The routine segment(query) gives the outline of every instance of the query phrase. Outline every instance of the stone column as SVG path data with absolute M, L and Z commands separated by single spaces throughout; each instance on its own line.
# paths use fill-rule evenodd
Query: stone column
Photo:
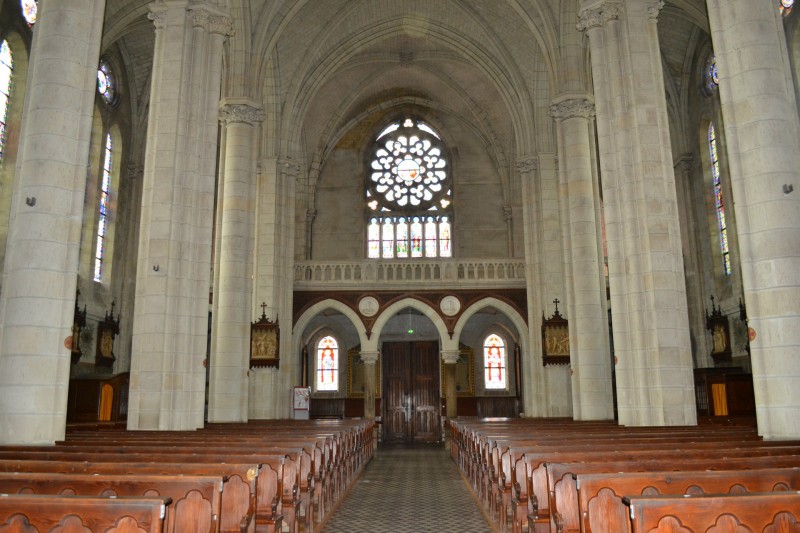
M 253 154 L 258 125 L 264 118 L 264 114 L 257 104 L 246 99 L 226 99 L 220 109 L 220 117 L 223 124 L 224 154 L 221 183 L 218 189 L 218 208 L 221 212 L 219 235 L 218 281 L 214 294 L 214 305 L 216 340 L 210 361 L 209 406 L 208 421 L 248 421 L 248 383 L 250 322 L 256 318 L 252 312 L 252 284 L 251 277 L 254 216 L 255 166 Z
M 101 0 L 62 0 L 41 4 L 32 42 L 27 92 L 24 108 L 0 300 L 0 444 L 49 444 L 64 438 L 70 365 L 70 339 L 73 320 L 88 157 L 105 2 Z
M 560 170 L 560 202 L 566 291 L 569 314 L 570 356 L 573 373 L 573 418 L 577 420 L 603 420 L 613 418 L 613 404 L 610 351 L 600 215 L 601 209 L 598 183 L 593 172 L 593 154 L 590 131 L 593 126 L 594 105 L 588 98 L 567 96 L 554 102 L 550 112 L 556 121 L 560 160 L 564 162 Z
M 444 379 L 445 384 L 446 416 L 449 419 L 457 417 L 457 401 L 456 378 L 456 363 L 459 361 L 460 351 L 446 351 L 442 350 L 441 354 L 444 365 L 445 374 Z
M 156 28 L 144 173 L 133 336 L 128 424 L 129 429 L 187 430 L 202 427 L 204 423 L 205 373 L 204 363 L 207 341 L 213 212 L 223 40 L 232 32 L 231 21 L 223 12 L 209 5 L 179 0 L 153 2 L 150 15 Z
M 744 293 L 752 339 L 750 344 L 759 433 L 766 438 L 800 439 L 800 314 L 797 303 L 800 299 L 800 197 L 798 119 L 786 42 L 776 3 L 766 0 L 707 0 L 709 20 L 720 78 L 719 91 L 729 156 L 729 167 L 735 203 L 729 202 L 735 210 Z
M 376 365 L 380 352 L 374 351 L 368 352 L 363 350 L 360 354 L 361 359 L 365 367 L 365 374 L 364 409 L 364 417 L 368 419 L 374 419 L 376 415 L 375 410 L 375 401 L 377 393 L 376 372 Z
M 607 240 L 613 333 L 617 361 L 616 374 L 619 423 L 625 425 L 680 425 L 697 423 L 683 264 L 672 154 L 656 19 L 663 0 L 582 0 L 578 30 L 587 31 L 591 52 Z

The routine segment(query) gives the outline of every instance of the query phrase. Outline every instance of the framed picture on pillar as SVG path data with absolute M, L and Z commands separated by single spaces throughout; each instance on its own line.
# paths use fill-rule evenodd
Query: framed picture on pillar
M 570 364 L 570 353 L 568 320 L 562 317 L 558 309 L 559 299 L 554 299 L 555 313 L 548 319 L 542 318 L 542 342 L 543 364 L 545 366 L 552 364 Z
M 459 397 L 467 397 L 474 396 L 475 380 L 474 353 L 473 349 L 465 345 L 461 344 L 459 347 L 459 359 L 455 366 L 456 394 Z M 442 383 L 442 396 L 447 386 L 447 374 L 445 371 L 446 364 L 442 360 L 440 372 Z
M 365 380 L 366 374 L 366 366 L 361 359 L 360 354 L 361 353 L 360 346 L 352 348 L 348 351 L 347 366 L 347 398 L 363 398 L 365 394 L 366 384 Z M 376 398 L 381 398 L 381 359 L 380 354 L 375 364 L 375 370 Z
M 251 323 L 250 364 L 250 368 L 279 368 L 279 327 L 277 319 L 273 322 L 265 316 L 265 312 L 266 304 L 262 304 L 262 317 L 256 322 Z

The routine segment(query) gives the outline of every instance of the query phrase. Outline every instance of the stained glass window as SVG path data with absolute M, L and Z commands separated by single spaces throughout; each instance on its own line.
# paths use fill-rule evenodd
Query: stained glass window
M 105 242 L 108 225 L 111 176 L 113 161 L 113 146 L 110 132 L 106 137 L 103 161 L 103 166 L 99 205 L 98 223 L 97 228 L 94 273 L 93 279 L 98 282 L 103 280 L 103 272 L 105 249 Z
M 110 64 L 105 60 L 101 59 L 99 65 L 97 73 L 97 88 L 98 92 L 107 104 L 112 104 L 115 102 L 116 94 L 116 85 L 114 76 Z
M 317 346 L 317 391 L 338 391 L 338 366 L 339 352 L 337 340 L 330 336 L 326 336 L 320 340 Z
M 782 15 L 785 16 L 790 13 L 792 9 L 794 4 L 794 0 L 778 0 L 779 4 L 779 8 Z
M 21 0 L 20 3 L 22 11 L 23 16 L 29 26 L 33 26 L 36 22 L 37 10 L 38 6 L 36 0 Z
M 367 256 L 374 259 L 451 257 L 452 202 L 447 152 L 439 134 L 429 125 L 417 118 L 405 117 L 394 122 L 380 131 L 371 150 L 366 189 L 367 225 Z
M 727 227 L 720 174 L 719 156 L 717 146 L 715 130 L 713 123 L 710 123 L 708 130 L 708 143 L 709 147 L 715 206 L 719 232 L 720 247 L 723 263 L 723 270 L 726 276 L 731 274 L 730 256 L 727 232 Z
M 708 59 L 704 71 L 704 89 L 707 95 L 711 95 L 718 88 L 719 82 L 718 70 L 715 57 L 712 53 Z
M 7 123 L 13 71 L 13 61 L 11 51 L 7 41 L 4 39 L 0 45 L 0 162 L 3 159 L 7 132 Z
M 484 358 L 484 377 L 486 389 L 505 389 L 507 380 L 506 373 L 506 351 L 505 344 L 502 338 L 495 334 L 491 334 L 485 339 L 483 348 Z

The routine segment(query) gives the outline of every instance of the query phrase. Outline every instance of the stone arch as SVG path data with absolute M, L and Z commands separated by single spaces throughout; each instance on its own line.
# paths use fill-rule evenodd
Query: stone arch
M 448 345 L 449 340 L 449 336 L 447 332 L 447 327 L 437 311 L 429 305 L 421 301 L 414 298 L 407 297 L 393 303 L 383 310 L 377 318 L 372 328 L 372 332 L 370 338 L 369 350 L 376 351 L 378 350 L 381 332 L 389 320 L 404 308 L 410 307 L 418 311 L 431 320 L 439 334 L 439 337 L 441 342 L 440 349 L 445 350 Z M 455 350 L 459 346 L 455 343 Z

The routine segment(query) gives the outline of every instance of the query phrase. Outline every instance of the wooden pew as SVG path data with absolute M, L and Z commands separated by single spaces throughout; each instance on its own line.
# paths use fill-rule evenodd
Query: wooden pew
M 153 475 L 69 474 L 16 472 L 14 473 L 0 473 L 0 493 L 17 494 L 23 493 L 57 495 L 133 497 L 165 497 L 172 500 L 164 526 L 164 533 L 214 533 L 218 531 L 223 483 L 223 477 L 188 475 L 181 476 Z
M 0 459 L 0 472 L 87 474 L 158 475 L 179 476 L 204 475 L 222 476 L 226 478 L 222 495 L 219 522 L 219 532 L 224 533 L 255 532 L 256 497 L 256 485 L 261 469 L 261 464 L 245 463 L 144 463 L 110 461 L 102 462 L 93 462 L 80 460 Z M 278 515 L 274 517 L 274 530 L 280 531 L 282 523 L 282 516 Z
M 546 468 L 548 477 L 550 526 L 550 532 L 580 531 L 581 515 L 576 477 L 581 474 L 623 472 L 654 472 L 658 473 L 674 471 L 674 475 L 678 477 L 682 473 L 696 473 L 700 475 L 706 471 L 735 470 L 745 470 L 754 468 L 749 459 L 743 462 L 734 460 L 730 462 L 724 458 L 700 458 L 681 461 L 676 458 L 666 458 L 661 460 L 651 461 L 634 461 L 605 463 L 601 462 L 575 463 L 547 463 Z M 787 466 L 785 464 L 769 459 L 767 465 Z M 748 474 L 743 473 L 743 478 Z
M 119 498 L 80 496 L 70 496 L 19 494 L 0 494 L 0 531 L 19 532 L 42 531 L 94 531 L 108 533 L 128 533 L 134 531 L 161 533 L 167 507 L 170 502 L 168 498 Z
M 564 527 L 563 531 L 581 531 L 585 533 L 623 533 L 631 531 L 628 508 L 621 499 L 626 495 L 638 496 L 700 494 L 790 491 L 800 491 L 800 468 L 774 468 L 772 469 L 700 471 L 680 471 L 636 473 L 578 474 L 576 480 L 578 491 L 578 508 L 576 513 L 580 520 L 580 528 Z
M 635 496 L 627 496 L 622 499 L 629 508 L 633 533 L 669 532 L 744 531 L 779 533 L 795 533 L 800 530 L 800 491 L 785 492 L 751 493 L 731 495 Z

